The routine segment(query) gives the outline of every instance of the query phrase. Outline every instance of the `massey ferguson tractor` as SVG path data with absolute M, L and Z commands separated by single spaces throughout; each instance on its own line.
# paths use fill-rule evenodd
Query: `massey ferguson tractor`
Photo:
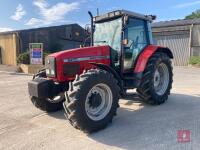
M 149 16 L 123 10 L 118 10 L 106 14 L 94 17 L 89 13 L 91 20 L 91 46 L 68 50 L 55 53 L 48 56 L 45 63 L 45 69 L 38 72 L 28 84 L 29 92 L 32 103 L 38 108 L 47 112 L 52 112 L 60 110 L 64 107 L 65 115 L 73 127 L 87 133 L 95 132 L 106 127 L 112 120 L 116 114 L 120 97 L 125 97 L 127 89 L 137 89 L 138 94 L 144 102 L 154 105 L 159 105 L 165 102 L 170 94 L 173 80 L 172 66 L 171 59 L 173 59 L 173 55 L 169 48 L 153 45 L 152 34 L 150 24 L 155 18 L 155 16 Z

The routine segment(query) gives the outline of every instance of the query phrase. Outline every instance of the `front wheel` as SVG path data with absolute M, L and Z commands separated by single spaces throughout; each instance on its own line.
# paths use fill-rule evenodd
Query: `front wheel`
M 62 102 L 63 104 L 64 98 L 64 97 L 61 98 L 60 96 L 61 101 L 60 99 L 58 102 L 51 100 L 47 98 L 46 99 L 44 98 L 39 98 L 32 96 L 30 97 L 31 101 L 35 107 L 43 111 L 50 112 L 55 112 L 63 109 Z M 58 96 L 56 98 L 55 96 L 55 100 L 57 98 L 58 100 Z
M 85 72 L 81 75 L 77 77 L 71 85 L 71 87 L 67 93 L 66 91 L 66 100 L 63 104 L 65 109 L 66 115 L 67 118 L 74 127 L 88 133 L 94 132 L 104 128 L 111 122 L 116 113 L 118 107 L 119 95 L 119 87 L 116 80 L 113 75 L 103 70 L 93 69 Z
M 34 96 L 30 96 L 31 101 L 35 107 L 43 111 L 50 112 L 55 112 L 63 109 L 63 108 L 62 104 L 65 99 L 64 94 L 64 92 L 56 92 L 60 94 L 55 94 L 57 95 L 50 98 L 39 98 Z M 33 80 L 36 80 L 40 78 L 46 78 L 46 74 L 45 70 L 42 70 L 37 73 L 37 74 L 33 76 Z M 56 89 L 60 90 L 58 91 L 64 91 L 58 87 Z
M 167 100 L 169 95 L 170 95 L 170 91 L 172 87 L 173 77 L 171 60 L 170 59 L 165 53 L 158 52 L 153 55 L 148 62 L 147 66 L 144 72 L 140 87 L 137 89 L 137 93 L 138 91 L 140 97 L 146 102 L 151 104 L 158 105 L 163 103 Z

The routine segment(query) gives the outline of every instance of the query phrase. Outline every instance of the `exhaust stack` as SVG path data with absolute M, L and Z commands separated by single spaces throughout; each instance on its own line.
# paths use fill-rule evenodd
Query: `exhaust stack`
M 91 21 L 91 46 L 95 45 L 94 44 L 93 34 L 94 32 L 94 27 L 93 16 L 91 12 L 89 10 L 88 13 L 90 15 Z

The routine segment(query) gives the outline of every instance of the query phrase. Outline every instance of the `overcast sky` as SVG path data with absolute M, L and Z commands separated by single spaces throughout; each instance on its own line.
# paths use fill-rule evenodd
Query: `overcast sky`
M 89 10 L 96 14 L 96 9 L 99 8 L 100 13 L 108 12 L 109 11 L 119 9 L 124 9 L 141 13 L 146 14 L 153 14 L 158 16 L 158 21 L 172 20 L 177 19 L 181 19 L 192 12 L 199 8 L 200 8 L 200 0 L 138 0 L 78 0 L 1 0 L 0 9 L 1 10 L 0 17 L 0 32 L 4 31 L 13 30 L 32 28 L 47 26 L 58 25 L 64 24 L 77 23 L 83 26 L 89 22 L 89 18 L 86 12 Z

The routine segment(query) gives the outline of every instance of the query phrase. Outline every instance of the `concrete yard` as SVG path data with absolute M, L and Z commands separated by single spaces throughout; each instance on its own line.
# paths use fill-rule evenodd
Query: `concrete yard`
M 121 100 L 120 103 L 121 107 L 118 111 L 118 115 L 114 119 L 112 124 L 102 131 L 89 135 L 87 135 L 73 128 L 67 121 L 64 116 L 64 111 L 48 114 L 45 113 L 35 108 L 29 99 L 27 88 L 27 82 L 32 78 L 30 76 L 3 71 L 5 69 L 0 69 L 0 150 L 4 149 L 9 150 L 72 150 L 82 150 L 89 149 L 93 150 L 112 149 L 119 149 L 140 150 L 144 149 L 153 150 L 161 150 L 165 149 L 174 150 L 192 150 L 199 149 L 200 145 L 200 69 L 196 68 L 180 67 L 176 67 L 174 70 L 174 81 L 172 93 L 168 100 L 165 104 L 158 106 L 150 106 L 138 101 Z M 177 134 L 179 130 L 188 130 L 190 137 L 189 142 L 183 143 L 178 141 Z

